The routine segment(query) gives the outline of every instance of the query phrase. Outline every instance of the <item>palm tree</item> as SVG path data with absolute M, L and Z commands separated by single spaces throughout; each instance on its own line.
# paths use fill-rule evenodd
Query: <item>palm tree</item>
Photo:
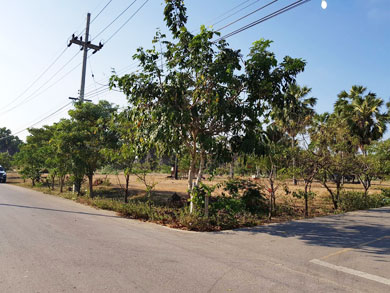
M 305 86 L 301 87 L 294 83 L 288 89 L 285 93 L 283 105 L 274 109 L 271 115 L 277 126 L 290 136 L 291 140 L 291 149 L 293 152 L 296 142 L 296 137 L 299 133 L 303 132 L 310 123 L 315 113 L 313 108 L 316 103 L 317 99 L 313 97 L 306 97 L 311 91 L 311 89 Z M 295 176 L 295 158 L 293 154 L 292 166 L 293 170 L 293 181 L 296 186 L 297 183 Z
M 367 88 L 354 85 L 349 92 L 343 91 L 338 95 L 338 99 L 334 106 L 335 114 L 345 120 L 350 128 L 351 134 L 357 137 L 359 141 L 359 147 L 363 154 L 366 155 L 366 147 L 374 141 L 380 140 L 387 128 L 387 124 L 390 120 L 389 109 L 390 103 L 386 104 L 387 109 L 385 112 L 381 112 L 381 108 L 383 107 L 384 103 L 383 99 L 377 97 L 376 93 L 369 92 L 365 95 Z

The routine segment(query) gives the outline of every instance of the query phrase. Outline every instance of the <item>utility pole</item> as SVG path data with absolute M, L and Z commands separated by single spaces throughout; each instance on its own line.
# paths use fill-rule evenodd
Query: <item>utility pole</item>
M 90 43 L 89 38 L 90 18 L 91 14 L 89 12 L 87 15 L 87 19 L 85 33 L 85 40 L 81 37 L 76 36 L 73 34 L 68 46 L 69 48 L 73 44 L 79 45 L 83 51 L 83 61 L 82 68 L 81 85 L 79 94 L 79 98 L 69 97 L 69 99 L 79 101 L 82 103 L 85 101 L 91 102 L 91 100 L 84 100 L 85 88 L 85 83 L 86 71 L 88 52 L 89 49 L 94 49 L 93 54 L 100 50 L 103 46 L 100 41 L 98 46 Z M 73 194 L 76 190 L 79 194 L 81 186 L 78 184 L 73 184 Z
M 81 46 L 81 50 L 83 50 L 83 64 L 82 68 L 81 85 L 80 89 L 79 98 L 69 98 L 75 100 L 79 100 L 81 103 L 85 101 L 84 97 L 85 89 L 85 83 L 86 71 L 88 52 L 89 49 L 94 49 L 93 54 L 100 50 L 103 46 L 100 41 L 98 45 L 91 44 L 91 41 L 89 41 L 89 37 L 90 19 L 91 14 L 89 12 L 87 15 L 86 29 L 85 32 L 85 38 L 84 42 L 82 36 L 79 38 L 78 36 L 72 35 L 72 38 L 69 43 L 68 46 L 69 47 L 73 44 L 75 44 Z

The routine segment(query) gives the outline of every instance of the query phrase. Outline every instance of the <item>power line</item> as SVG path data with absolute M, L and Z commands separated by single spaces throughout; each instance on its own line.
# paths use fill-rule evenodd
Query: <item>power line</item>
M 123 27 L 137 14 L 138 14 L 139 11 L 146 5 L 149 0 L 146 0 L 124 23 L 111 35 L 105 43 L 106 45 Z
M 113 0 L 110 0 L 98 13 L 92 20 L 91 23 L 101 14 L 112 1 Z M 78 34 L 77 35 L 79 38 L 85 31 L 85 26 L 83 23 L 82 27 L 82 31 Z M 97 9 L 103 1 L 102 1 L 91 11 L 92 15 Z
M 37 122 L 36 122 L 26 129 L 31 128 L 44 121 L 48 119 L 53 116 L 59 112 L 72 104 L 72 102 L 70 102 L 58 109 L 54 112 L 43 118 Z
M 257 3 L 262 0 L 257 0 L 253 2 L 237 11 L 225 17 L 212 25 L 213 26 L 214 26 L 233 16 L 244 10 Z M 246 1 L 238 5 L 222 15 L 225 15 L 231 11 L 233 11 L 237 8 L 250 1 Z
M 56 63 L 64 54 L 68 48 L 66 46 L 65 48 L 55 59 L 32 83 L 20 94 L 12 101 L 3 107 L 3 109 L 6 108 L 14 103 L 18 100 L 27 92 L 44 76 Z
M 81 52 L 79 51 L 69 60 L 43 84 L 32 93 L 21 101 L 16 105 L 9 109 L 3 110 L 0 114 L 4 114 L 9 112 L 26 103 L 30 101 L 44 92 L 56 84 L 64 78 L 79 66 L 81 64 L 79 64 L 67 73 L 54 83 L 38 94 L 36 93 L 40 90 L 45 86 L 67 66 L 70 62 L 74 60 L 76 56 Z
M 257 0 L 253 2 L 234 13 L 213 24 L 213 26 L 234 15 L 244 10 L 260 1 L 261 0 Z M 228 10 L 216 18 L 215 19 L 222 17 L 231 12 L 251 1 L 252 0 L 247 0 L 239 4 Z M 136 61 L 115 73 L 120 74 L 121 74 L 132 68 L 133 68 L 137 67 L 133 65 L 138 65 L 138 61 Z M 89 88 L 93 87 L 97 83 L 101 85 L 103 85 L 100 83 L 104 81 L 107 79 L 102 79 L 97 82 L 94 79 L 94 83 L 86 87 Z M 111 35 L 110 39 L 113 37 Z M 101 34 L 102 32 L 98 33 Z M 90 91 L 93 92 L 93 91 L 94 90 Z M 144 5 L 146 4 L 145 2 Z M 108 42 L 107 40 L 106 43 Z
M 8 136 L 0 138 L 0 141 L 8 138 L 13 137 L 25 131 L 48 119 L 64 109 L 72 104 L 72 102 L 70 102 L 65 105 L 61 107 L 52 113 L 36 122 L 35 122 L 31 125 Z
M 107 7 L 112 1 L 113 0 L 109 0 L 107 4 L 103 7 L 95 17 L 91 20 L 91 25 L 94 21 L 95 20 L 100 16 L 100 15 Z
M 135 2 L 137 2 L 137 0 L 134 0 L 131 4 L 124 9 L 117 17 L 97 34 L 92 40 L 93 41 L 105 31 L 117 20 L 131 7 L 132 7 Z
M 220 31 L 242 20 L 243 19 L 248 17 L 254 14 L 259 11 L 260 11 L 269 6 L 279 1 L 280 0 L 274 0 L 268 3 L 269 4 L 264 5 L 261 7 L 245 15 L 234 21 L 229 23 L 222 27 L 216 30 L 216 31 Z
M 249 24 L 238 29 L 230 33 L 229 33 L 222 37 L 214 41 L 214 42 L 218 42 L 225 39 L 242 32 L 252 27 L 257 25 L 270 19 L 286 12 L 310 1 L 312 0 L 299 0 L 278 10 Z

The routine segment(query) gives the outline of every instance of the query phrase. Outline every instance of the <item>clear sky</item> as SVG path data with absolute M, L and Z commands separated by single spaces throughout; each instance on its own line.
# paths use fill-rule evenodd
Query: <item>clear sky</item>
M 308 62 L 305 72 L 299 76 L 299 83 L 312 88 L 312 96 L 318 97 L 317 112 L 331 111 L 338 93 L 356 84 L 363 85 L 389 102 L 390 97 L 390 0 L 328 0 L 328 9 L 321 9 L 321 0 L 312 0 L 306 4 L 227 39 L 233 48 L 240 49 L 246 54 L 252 42 L 261 38 L 273 40 L 272 49 L 280 60 L 286 55 L 303 58 Z M 0 18 L 0 127 L 7 127 L 15 133 L 34 124 L 67 104 L 70 96 L 77 96 L 80 85 L 82 53 L 78 54 L 70 63 L 60 70 L 80 49 L 73 44 L 44 75 L 30 89 L 29 87 L 65 48 L 72 33 L 82 33 L 87 12 L 92 12 L 92 19 L 110 0 L 21 0 L 17 1 L 1 0 Z M 131 57 L 138 46 L 149 47 L 157 27 L 166 32 L 163 20 L 163 0 L 150 0 L 135 17 L 106 44 L 101 51 L 89 58 L 87 73 L 87 95 L 106 83 L 114 67 L 120 74 L 135 70 Z M 185 0 L 188 10 L 190 29 L 196 29 L 202 24 L 211 25 L 221 19 L 222 14 L 241 3 L 255 4 L 214 26 L 217 29 L 270 2 L 265 0 Z M 129 5 L 134 0 L 113 0 L 91 26 L 92 39 Z M 223 30 L 223 34 L 230 32 L 286 5 L 295 0 L 280 0 L 267 8 Z M 138 0 L 111 26 L 93 42 L 105 41 L 140 7 L 144 0 Z M 127 102 L 121 93 L 99 93 L 88 97 L 96 101 L 103 99 L 122 106 Z M 67 115 L 70 105 L 36 126 L 37 127 L 54 122 Z M 27 135 L 26 131 L 18 134 L 22 139 Z M 96 83 L 92 77 L 93 72 Z

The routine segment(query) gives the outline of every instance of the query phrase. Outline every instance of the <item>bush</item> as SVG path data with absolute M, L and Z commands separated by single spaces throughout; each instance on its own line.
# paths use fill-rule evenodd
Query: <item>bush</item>
M 372 208 L 376 208 L 385 206 L 390 204 L 390 198 L 381 194 L 374 194 L 365 196 L 363 192 L 343 192 L 340 196 L 340 210 L 348 212 L 346 211 L 362 210 Z
M 382 196 L 390 198 L 390 188 L 382 188 L 381 190 L 381 194 Z
M 253 214 L 262 214 L 268 211 L 267 201 L 265 193 L 263 193 L 264 187 L 257 184 L 250 180 L 230 180 L 225 183 L 224 190 L 233 198 L 240 198 L 242 205 L 243 210 L 247 211 Z
M 219 196 L 212 199 L 210 206 L 210 213 L 215 215 L 220 211 L 227 213 L 228 213 L 233 216 L 245 210 L 245 207 L 241 199 L 237 198 L 223 196 Z
M 268 208 L 265 195 L 261 193 L 259 189 L 251 188 L 247 188 L 243 194 L 242 199 L 241 199 L 245 207 L 245 210 L 253 214 L 263 214 L 267 212 Z
M 206 231 L 213 230 L 210 223 L 210 219 L 205 218 L 203 215 L 198 212 L 189 213 L 189 209 L 182 209 L 178 214 L 178 224 L 183 227 L 185 227 L 190 230 L 197 231 Z

